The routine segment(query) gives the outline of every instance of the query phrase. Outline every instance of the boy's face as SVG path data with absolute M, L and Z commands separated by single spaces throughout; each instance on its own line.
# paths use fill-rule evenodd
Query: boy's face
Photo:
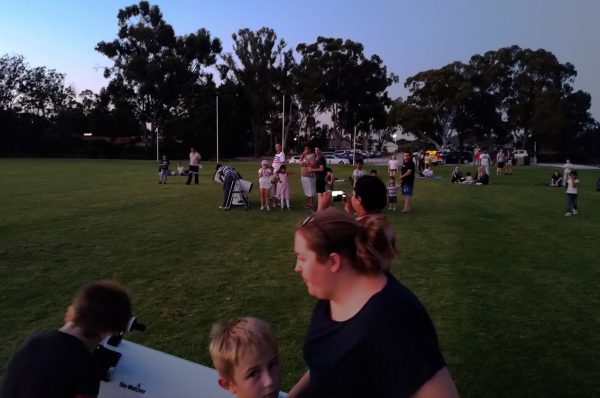
M 219 384 L 233 394 L 238 398 L 275 398 L 279 395 L 281 376 L 281 369 L 277 352 L 272 348 L 261 350 L 251 347 L 243 353 L 234 369 L 232 380 L 225 379 L 219 376 Z

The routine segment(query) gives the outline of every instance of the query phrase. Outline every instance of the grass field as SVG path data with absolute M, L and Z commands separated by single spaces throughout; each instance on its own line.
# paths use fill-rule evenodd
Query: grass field
M 117 278 L 133 295 L 136 315 L 149 326 L 146 332 L 129 335 L 131 340 L 204 364 L 210 364 L 207 348 L 209 326 L 217 319 L 238 315 L 254 315 L 272 323 L 278 334 L 284 367 L 284 390 L 288 390 L 305 370 L 301 349 L 314 299 L 308 296 L 300 278 L 294 274 L 293 233 L 296 223 L 305 215 L 297 165 L 292 165 L 292 211 L 259 212 L 257 185 L 250 195 L 253 208 L 247 212 L 238 207 L 227 213 L 217 209 L 222 195 L 221 186 L 211 182 L 215 163 L 205 162 L 199 186 L 185 186 L 183 177 L 171 177 L 166 185 L 158 185 L 155 161 L 36 159 L 0 159 L 0 371 L 2 375 L 10 357 L 29 334 L 61 325 L 63 313 L 76 289 L 86 282 L 100 278 Z M 580 170 L 579 216 L 564 218 L 565 190 L 541 186 L 550 179 L 551 168 L 517 167 L 513 176 L 492 176 L 492 186 L 451 185 L 447 180 L 452 168 L 435 168 L 444 180 L 416 180 L 413 214 L 388 213 L 400 243 L 400 253 L 392 267 L 393 273 L 416 293 L 429 310 L 437 329 L 442 349 L 462 397 L 600 397 L 600 240 L 600 192 L 594 191 L 600 170 Z M 254 180 L 259 163 L 233 163 L 246 179 Z M 337 177 L 347 178 L 351 173 L 351 166 L 333 166 Z M 348 189 L 348 183 L 340 183 L 337 188 Z

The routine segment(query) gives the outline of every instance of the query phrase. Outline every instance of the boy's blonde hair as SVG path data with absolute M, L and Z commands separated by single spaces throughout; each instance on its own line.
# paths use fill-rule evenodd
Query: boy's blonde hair
M 266 322 L 253 317 L 238 317 L 221 321 L 214 324 L 211 329 L 210 336 L 209 352 L 215 367 L 221 376 L 228 379 L 232 379 L 234 367 L 238 364 L 240 357 L 249 349 L 261 350 L 272 349 L 278 354 L 278 348 L 275 335 L 270 325 Z

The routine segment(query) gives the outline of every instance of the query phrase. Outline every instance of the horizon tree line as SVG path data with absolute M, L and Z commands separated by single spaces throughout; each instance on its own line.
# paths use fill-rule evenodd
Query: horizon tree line
M 157 137 L 165 151 L 178 153 L 192 146 L 201 148 L 205 157 L 214 157 L 217 97 L 219 109 L 219 131 L 222 156 L 261 155 L 285 134 L 287 148 L 298 148 L 306 144 L 337 145 L 356 131 L 357 141 L 366 146 L 374 142 L 380 145 L 396 131 L 414 135 L 422 145 L 439 148 L 477 142 L 491 146 L 511 143 L 524 148 L 536 147 L 549 152 L 574 153 L 583 148 L 592 156 L 594 148 L 600 148 L 600 127 L 590 113 L 591 95 L 573 87 L 577 71 L 571 63 L 561 64 L 553 53 L 542 49 L 534 50 L 512 46 L 473 55 L 468 62 L 457 61 L 442 67 L 421 72 L 405 80 L 408 97 L 391 100 L 387 89 L 399 81 L 377 54 L 367 57 L 363 45 L 350 39 L 317 37 L 315 43 L 301 43 L 292 48 L 270 28 L 264 27 L 254 31 L 244 28 L 232 34 L 232 52 L 223 52 L 221 41 L 203 27 L 192 33 L 178 36 L 171 25 L 166 22 L 158 6 L 142 1 L 117 11 L 118 33 L 112 41 L 99 41 L 95 48 L 113 63 L 103 71 L 109 83 L 96 94 L 87 89 L 77 95 L 64 82 L 65 75 L 44 67 L 30 67 L 21 55 L 3 55 L 0 59 L 0 149 L 2 155 L 95 156 L 130 156 L 137 142 L 145 149 L 138 156 L 152 158 Z M 79 139 L 84 131 L 108 137 L 114 142 L 118 136 L 134 137 L 128 150 L 110 143 L 97 144 L 94 148 Z M 281 112 L 286 113 L 283 127 Z

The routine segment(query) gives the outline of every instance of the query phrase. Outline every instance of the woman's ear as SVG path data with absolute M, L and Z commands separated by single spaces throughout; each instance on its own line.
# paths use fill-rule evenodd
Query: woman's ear
M 331 273 L 336 273 L 340 270 L 341 266 L 341 258 L 340 254 L 334 252 L 334 253 L 329 254 L 328 258 L 329 264 L 329 268 Z

